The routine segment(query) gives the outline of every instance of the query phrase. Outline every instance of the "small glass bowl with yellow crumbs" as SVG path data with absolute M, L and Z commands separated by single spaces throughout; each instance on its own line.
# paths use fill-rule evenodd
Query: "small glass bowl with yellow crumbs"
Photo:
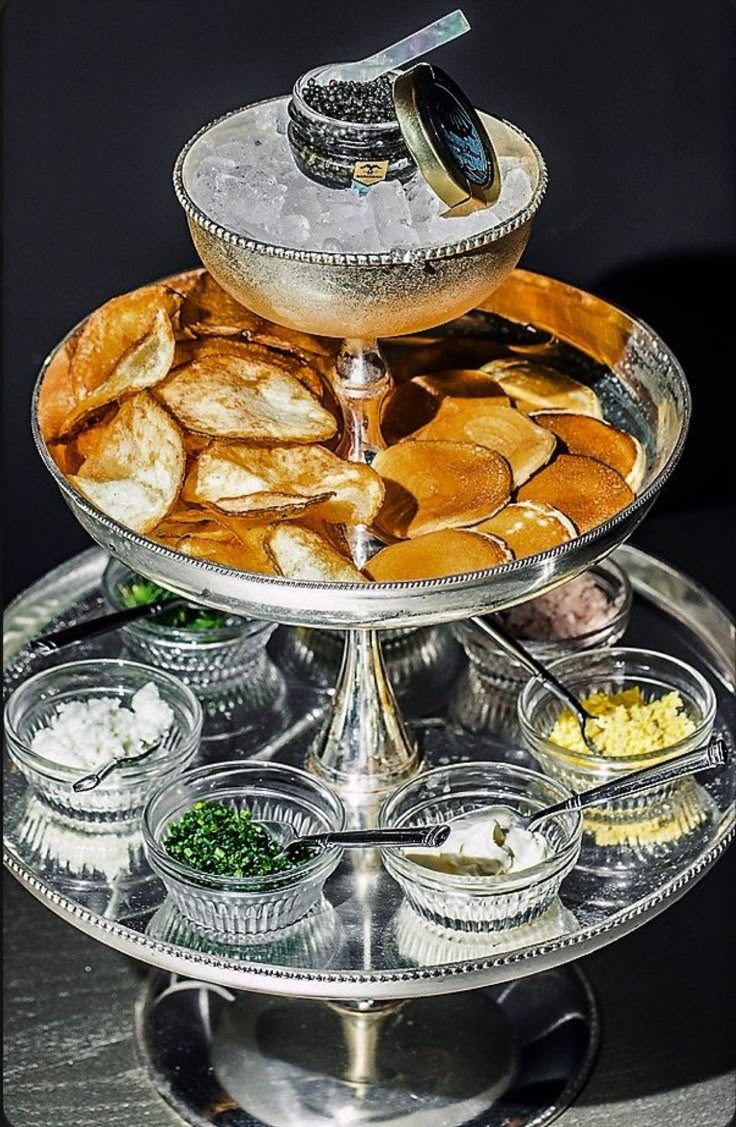
M 595 754 L 584 745 L 576 718 L 537 677 L 529 681 L 518 699 L 518 716 L 524 742 L 544 772 L 578 793 L 621 775 L 631 773 L 706 744 L 712 735 L 717 706 L 715 692 L 703 675 L 680 659 L 652 651 L 621 646 L 573 655 L 551 663 L 549 668 L 581 701 L 587 711 L 597 718 L 588 721 L 586 732 L 600 752 Z M 583 827 L 599 846 L 626 846 L 645 851 L 676 840 L 703 824 L 711 814 L 711 799 L 694 777 L 650 788 L 645 792 L 586 810 Z

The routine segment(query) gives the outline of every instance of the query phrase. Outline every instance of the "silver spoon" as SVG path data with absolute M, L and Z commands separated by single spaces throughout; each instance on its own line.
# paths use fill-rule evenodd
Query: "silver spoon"
M 159 600 L 149 604 L 143 604 L 83 619 L 68 626 L 38 636 L 29 643 L 29 649 L 40 654 L 49 655 L 63 648 L 93 637 L 113 631 L 127 624 L 149 618 L 154 618 L 164 612 L 187 605 L 187 601 L 182 598 Z
M 492 624 L 482 617 L 473 617 L 472 622 L 505 652 L 534 676 L 538 677 L 553 693 L 567 705 L 577 719 L 583 740 L 588 750 L 597 755 L 601 753 L 586 733 L 587 721 L 599 719 L 586 710 L 578 698 L 543 665 L 534 658 L 496 619 Z
M 706 746 L 674 757 L 664 762 L 619 777 L 574 795 L 567 799 L 547 807 L 524 820 L 523 825 L 528 830 L 535 829 L 542 822 L 553 816 L 569 811 L 573 811 L 634 795 L 653 787 L 711 768 L 723 766 L 727 760 L 728 749 L 723 739 L 717 738 Z
M 272 821 L 253 823 L 262 827 L 278 840 L 286 853 L 298 846 L 309 846 L 321 849 L 334 845 L 344 848 L 363 848 L 379 846 L 387 847 L 437 847 L 444 843 L 450 835 L 451 829 L 450 824 L 444 824 L 405 828 L 376 828 L 336 831 L 298 836 L 289 824 Z
M 135 764 L 146 758 L 158 749 L 162 743 L 162 738 L 145 748 L 142 752 L 135 756 L 122 756 L 111 759 L 95 772 L 80 777 L 72 785 L 72 790 L 78 793 L 93 790 L 114 770 L 120 767 Z

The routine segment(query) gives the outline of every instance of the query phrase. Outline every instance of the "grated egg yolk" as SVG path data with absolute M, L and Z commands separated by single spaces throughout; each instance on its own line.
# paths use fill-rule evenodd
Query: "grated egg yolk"
M 680 742 L 695 731 L 696 723 L 687 712 L 679 692 L 671 691 L 659 698 L 647 701 L 639 686 L 611 694 L 596 692 L 581 700 L 584 707 L 598 718 L 587 723 L 586 731 L 601 754 L 613 757 L 629 757 L 642 756 L 653 751 L 666 749 Z M 559 715 L 548 736 L 551 742 L 563 748 L 585 755 L 589 753 L 583 741 L 577 720 L 567 709 Z

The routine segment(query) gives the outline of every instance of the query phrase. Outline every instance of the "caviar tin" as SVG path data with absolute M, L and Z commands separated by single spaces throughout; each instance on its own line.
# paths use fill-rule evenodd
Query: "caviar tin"
M 386 121 L 348 122 L 329 117 L 312 107 L 305 97 L 305 91 L 311 80 L 318 79 L 323 67 L 305 73 L 295 84 L 288 107 L 289 117 L 288 136 L 295 162 L 301 171 L 311 179 L 332 188 L 365 191 L 374 184 L 391 179 L 406 181 L 416 173 L 416 166 L 403 137 L 399 123 L 395 116 Z
M 329 115 L 330 102 L 337 102 L 326 94 L 315 108 L 313 92 L 325 67 L 309 71 L 296 82 L 288 108 L 289 116 L 288 136 L 295 161 L 304 175 L 331 188 L 365 191 L 376 183 L 393 179 L 405 182 L 419 172 L 453 215 L 461 215 L 496 203 L 501 190 L 501 175 L 494 147 L 480 117 L 461 89 L 442 69 L 422 62 L 408 70 L 391 73 L 393 108 L 388 109 L 385 98 L 375 100 L 376 118 L 364 121 L 344 121 Z M 372 82 L 344 84 L 350 88 L 371 87 Z M 349 101 L 357 95 L 349 89 L 344 96 Z M 321 88 L 329 92 L 334 86 L 327 84 Z

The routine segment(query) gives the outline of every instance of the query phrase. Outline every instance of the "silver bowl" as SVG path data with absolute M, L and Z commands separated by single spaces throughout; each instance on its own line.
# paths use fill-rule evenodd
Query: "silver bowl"
M 44 362 L 33 396 L 32 427 L 38 452 L 76 518 L 96 542 L 136 571 L 189 598 L 246 617 L 325 628 L 383 628 L 429 624 L 491 613 L 539 595 L 589 568 L 628 538 L 647 513 L 680 458 L 690 417 L 690 395 L 685 376 L 675 357 L 650 328 L 612 305 L 559 281 L 516 269 L 484 307 L 518 323 L 534 325 L 554 339 L 577 347 L 612 369 L 592 381 L 609 420 L 630 429 L 644 443 L 648 468 L 637 499 L 606 522 L 559 547 L 494 568 L 441 579 L 358 585 L 298 581 L 235 570 L 180 554 L 130 530 L 103 514 L 76 491 L 56 466 L 41 436 L 38 420 L 38 397 L 42 378 L 62 342 Z
M 174 185 L 178 200 L 186 212 L 192 239 L 202 262 L 221 285 L 240 303 L 279 324 L 320 335 L 367 340 L 419 331 L 453 319 L 483 301 L 501 283 L 518 262 L 528 240 L 533 218 L 546 191 L 547 177 L 543 158 L 533 142 L 515 125 L 481 114 L 499 156 L 523 157 L 532 179 L 533 195 L 528 205 L 506 222 L 472 238 L 413 250 L 371 254 L 327 253 L 288 248 L 240 235 L 217 224 L 196 205 L 187 187 L 205 144 L 222 141 L 238 131 L 242 116 L 253 111 L 254 104 L 230 112 L 200 129 L 181 151 L 174 168 Z

